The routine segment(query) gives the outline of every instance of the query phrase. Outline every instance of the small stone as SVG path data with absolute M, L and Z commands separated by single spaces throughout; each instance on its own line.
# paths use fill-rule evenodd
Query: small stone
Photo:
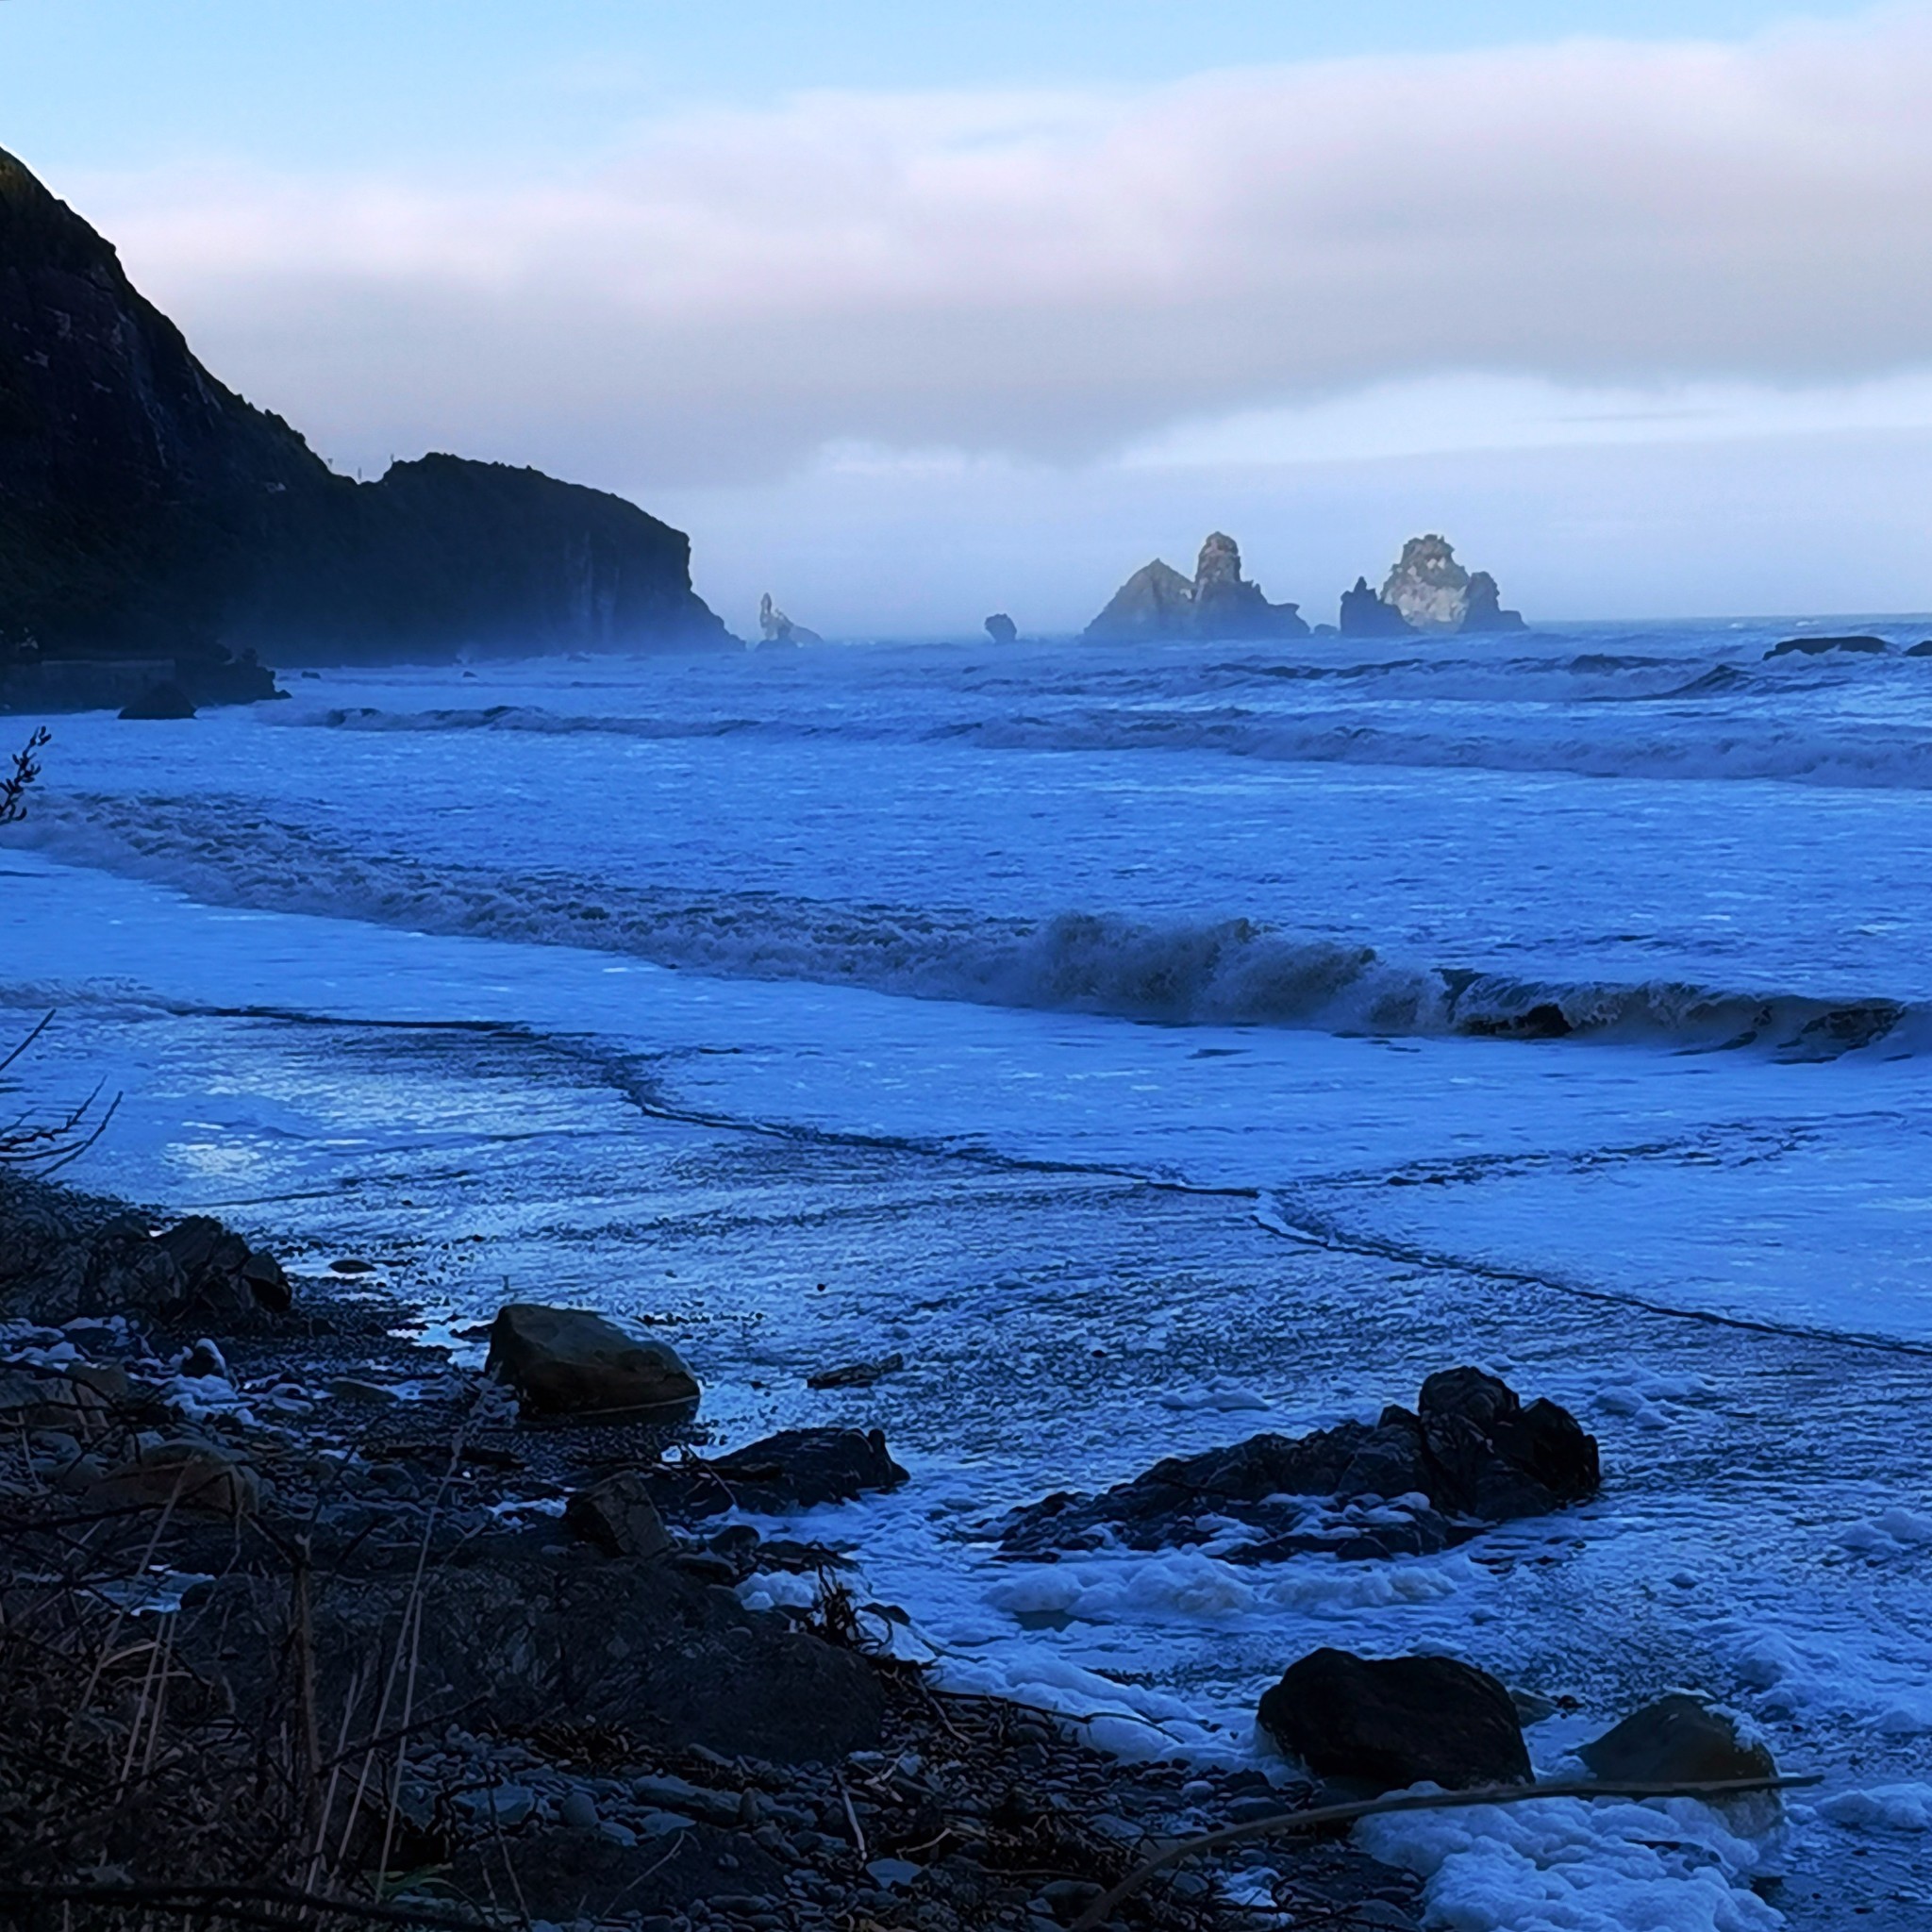
M 866 1865 L 866 1871 L 876 1885 L 889 1890 L 904 1889 L 913 1884 L 924 1874 L 924 1868 L 908 1860 L 886 1857 L 873 1859 Z
M 600 1821 L 597 1805 L 590 1793 L 581 1788 L 573 1788 L 564 1793 L 558 1807 L 559 1823 L 572 1828 L 588 1829 L 596 1826 Z

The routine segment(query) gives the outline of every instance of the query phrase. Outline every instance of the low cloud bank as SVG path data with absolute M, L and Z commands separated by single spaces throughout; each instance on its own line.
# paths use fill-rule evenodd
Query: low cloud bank
M 1223 71 L 1153 89 L 991 94 L 808 94 L 762 111 L 700 111 L 641 125 L 625 148 L 574 178 L 294 179 L 222 167 L 56 183 L 121 246 L 131 269 L 224 375 L 296 421 L 339 462 L 372 464 L 433 444 L 512 458 L 636 491 L 776 478 L 841 441 L 1078 464 L 1157 440 L 1178 424 L 1296 404 L 1447 370 L 1500 373 L 1559 384 L 1840 386 L 1932 362 L 1932 308 L 1924 297 L 1924 237 L 1932 230 L 1932 15 L 1918 8 L 1732 44 L 1573 42 L 1474 54 Z

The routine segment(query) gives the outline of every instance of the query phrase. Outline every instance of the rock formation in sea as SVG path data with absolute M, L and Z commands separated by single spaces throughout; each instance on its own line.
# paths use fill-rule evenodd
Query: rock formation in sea
M 1239 548 L 1231 538 L 1215 531 L 1203 542 L 1192 581 L 1158 558 L 1132 575 L 1084 632 L 1090 641 L 1267 638 L 1306 637 L 1309 632 L 1294 603 L 1270 605 L 1258 585 L 1242 578 Z
M 1341 635 L 1374 637 L 1413 635 L 1414 627 L 1397 608 L 1387 602 L 1369 586 L 1365 577 L 1358 575 L 1355 588 L 1342 593 L 1340 606 L 1339 630 Z
M 1017 627 L 1010 616 L 1003 612 L 989 615 L 984 622 L 985 630 L 994 643 L 1004 645 L 1015 642 L 1018 637 Z
M 688 539 L 623 499 L 529 471 L 437 454 L 396 464 L 369 485 L 334 474 L 282 418 L 252 407 L 202 368 L 176 327 L 132 287 L 111 245 L 9 156 L 0 151 L 0 639 L 36 642 L 35 684 L 59 660 L 136 660 L 208 667 L 213 683 L 250 648 L 274 660 L 344 661 L 447 657 L 464 649 L 520 651 L 725 643 L 725 630 L 690 587 Z M 178 679 L 201 702 L 195 675 Z
M 795 625 L 776 605 L 768 591 L 760 596 L 759 616 L 760 648 L 785 648 L 824 642 L 819 634 L 806 627 Z
M 1502 608 L 1496 580 L 1487 572 L 1469 573 L 1456 561 L 1451 544 L 1440 535 L 1429 534 L 1407 540 L 1380 593 L 1381 602 L 1392 607 L 1411 628 L 1424 632 L 1449 633 L 1516 631 L 1526 628 L 1520 612 Z

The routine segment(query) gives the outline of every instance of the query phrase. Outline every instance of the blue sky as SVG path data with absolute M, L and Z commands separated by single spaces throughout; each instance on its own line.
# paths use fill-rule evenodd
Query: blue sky
M 763 587 L 814 628 L 852 632 L 967 630 L 997 604 L 1040 628 L 1074 625 L 1151 553 L 1186 564 L 1207 525 L 1230 526 L 1268 589 L 1321 615 L 1359 569 L 1374 576 L 1415 529 L 1441 526 L 1542 615 L 1932 607 L 1932 8 L 1810 4 L 688 4 L 505 0 L 0 0 L 0 140 L 97 223 L 219 375 L 295 422 L 350 472 L 437 446 L 541 466 L 627 493 L 693 532 L 699 585 L 741 627 Z
M 47 168 L 138 167 L 185 153 L 236 150 L 275 165 L 361 166 L 391 159 L 456 167 L 474 155 L 508 153 L 532 163 L 563 161 L 619 137 L 632 117 L 698 101 L 754 103 L 796 90 L 1155 83 L 1205 70 L 1349 56 L 1469 49 L 1592 33 L 1641 38 L 1743 35 L 1791 18 L 1827 19 L 1870 10 L 1854 4 L 1781 5 L 1779 0 L 0 0 L 0 139 Z

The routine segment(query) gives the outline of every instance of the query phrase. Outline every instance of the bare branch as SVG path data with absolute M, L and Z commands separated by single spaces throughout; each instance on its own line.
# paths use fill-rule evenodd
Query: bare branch
M 11 771 L 0 778 L 0 825 L 15 823 L 25 815 L 25 793 L 41 774 L 42 768 L 37 754 L 51 742 L 51 733 L 42 725 L 32 732 L 24 747 L 14 755 Z

